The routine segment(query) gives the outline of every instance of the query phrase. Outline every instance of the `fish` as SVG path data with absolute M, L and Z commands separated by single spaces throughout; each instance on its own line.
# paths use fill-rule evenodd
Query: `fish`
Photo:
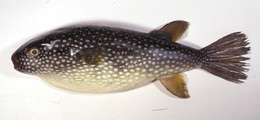
M 172 94 L 180 98 L 189 98 L 190 96 L 187 87 L 187 78 L 184 72 L 196 69 L 201 69 L 230 82 L 237 83 L 243 83 L 247 78 L 248 64 L 246 61 L 250 58 L 246 56 L 250 50 L 248 38 L 243 32 L 235 32 L 227 35 L 221 38 L 209 45 L 203 48 L 195 48 L 182 44 L 176 41 L 182 38 L 189 25 L 188 21 L 179 20 L 168 23 L 159 29 L 155 29 L 148 32 L 135 31 L 130 29 L 107 26 L 91 25 L 77 25 L 67 26 L 55 29 L 31 39 L 22 45 L 12 54 L 11 59 L 14 65 L 14 69 L 25 74 L 37 76 L 43 80 L 59 88 L 76 92 L 93 93 L 109 93 L 126 91 L 138 88 L 149 84 L 158 81 Z

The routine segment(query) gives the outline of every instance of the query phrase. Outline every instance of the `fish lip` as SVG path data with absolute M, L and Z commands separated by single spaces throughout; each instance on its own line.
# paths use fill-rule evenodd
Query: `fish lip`
M 20 62 L 16 56 L 18 54 L 14 53 L 11 57 L 12 62 L 15 69 L 19 71 L 19 66 Z
M 13 66 L 13 67 L 16 71 L 20 72 L 24 72 L 18 67 L 20 66 L 14 65 Z
M 13 68 L 17 71 L 24 74 L 34 75 L 34 73 L 29 72 L 23 69 L 18 65 L 13 65 Z
M 14 66 L 14 69 L 19 72 L 26 74 L 32 74 L 28 72 L 20 68 L 21 67 Z
M 11 57 L 12 62 L 15 63 L 19 64 L 20 63 L 18 58 L 17 55 L 18 57 L 18 52 L 14 52 Z
M 21 61 L 18 61 L 20 60 L 16 57 L 17 55 L 17 53 L 15 53 L 11 56 L 12 64 L 13 62 L 13 67 L 16 71 L 26 74 L 32 74 L 33 76 L 33 73 L 26 71 L 28 70 L 23 69 L 21 65 Z
M 13 64 L 13 67 L 16 71 L 24 73 L 26 72 L 22 70 L 20 64 L 21 66 L 21 63 L 17 57 L 17 53 L 16 51 L 13 55 L 12 53 L 11 59 Z

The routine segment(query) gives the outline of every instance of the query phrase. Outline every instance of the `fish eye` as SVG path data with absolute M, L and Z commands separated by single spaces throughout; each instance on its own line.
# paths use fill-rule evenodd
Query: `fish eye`
M 30 49 L 28 53 L 30 57 L 31 56 L 34 57 L 38 55 L 39 55 L 40 51 L 39 53 L 39 49 L 35 48 L 31 48 L 33 49 Z

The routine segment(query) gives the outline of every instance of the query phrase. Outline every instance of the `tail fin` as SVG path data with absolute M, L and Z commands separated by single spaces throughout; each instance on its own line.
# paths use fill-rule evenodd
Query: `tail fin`
M 237 83 L 242 83 L 243 81 L 242 80 L 247 78 L 247 74 L 243 73 L 249 69 L 245 68 L 248 64 L 243 61 L 250 59 L 247 57 L 242 56 L 245 55 L 249 52 L 250 48 L 251 47 L 248 47 L 249 43 L 247 39 L 246 35 L 240 32 L 236 32 L 228 35 L 222 38 L 208 46 L 200 50 L 202 52 L 203 58 L 202 63 L 203 61 L 201 68 L 209 72 L 226 80 Z

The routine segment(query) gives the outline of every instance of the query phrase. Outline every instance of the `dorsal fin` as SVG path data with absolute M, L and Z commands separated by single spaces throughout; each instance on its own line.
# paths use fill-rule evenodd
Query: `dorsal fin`
M 159 31 L 168 33 L 170 35 L 173 42 L 177 41 L 185 32 L 188 28 L 189 24 L 188 22 L 179 20 L 180 21 L 174 21 L 169 23 L 162 27 Z
M 187 89 L 186 84 L 185 77 L 183 73 L 181 73 L 179 74 L 173 75 L 160 79 L 161 84 L 171 93 L 176 96 L 182 98 L 188 98 L 190 97 Z

